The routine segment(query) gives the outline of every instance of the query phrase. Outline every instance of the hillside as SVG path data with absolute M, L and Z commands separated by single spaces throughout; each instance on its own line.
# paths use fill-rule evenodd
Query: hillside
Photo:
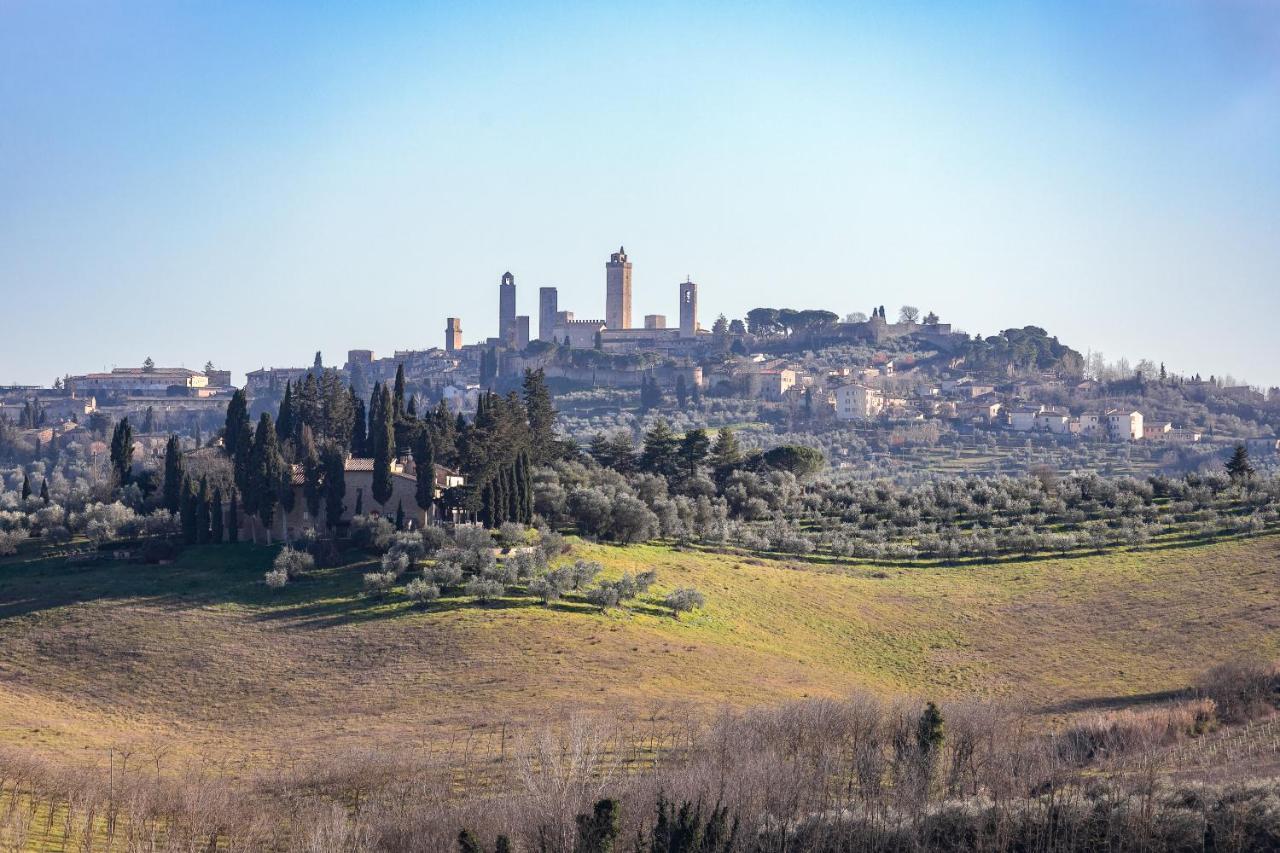
M 104 564 L 73 568 L 60 559 L 0 561 L 0 743 L 69 755 L 110 746 L 166 744 L 172 755 L 246 755 L 250 761 L 333 746 L 355 747 L 452 740 L 466 731 L 492 733 L 559 716 L 568 708 L 629 713 L 638 721 L 685 705 L 748 704 L 805 696 L 838 695 L 855 688 L 945 696 L 1000 696 L 1054 713 L 1178 689 L 1209 665 L 1237 654 L 1280 656 L 1280 536 L 1209 545 L 961 568 L 886 568 L 737 558 L 651 546 L 623 548 L 578 544 L 574 554 L 602 561 L 610 573 L 656 567 L 660 583 L 631 610 L 602 614 L 575 600 L 548 609 L 524 597 L 484 607 L 448 596 L 427 612 L 412 610 L 401 596 L 372 601 L 358 592 L 367 563 L 354 562 L 272 593 L 260 582 L 273 550 L 246 545 L 189 549 L 171 566 Z M 706 610 L 675 620 L 654 603 L 670 587 L 694 585 L 708 596 Z

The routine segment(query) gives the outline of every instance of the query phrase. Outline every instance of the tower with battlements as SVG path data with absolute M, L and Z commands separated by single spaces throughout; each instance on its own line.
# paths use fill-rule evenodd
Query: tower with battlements
M 629 261 L 624 248 L 620 246 L 619 251 L 612 254 L 606 265 L 606 309 L 605 324 L 611 331 L 631 328 L 631 279 L 632 265 Z

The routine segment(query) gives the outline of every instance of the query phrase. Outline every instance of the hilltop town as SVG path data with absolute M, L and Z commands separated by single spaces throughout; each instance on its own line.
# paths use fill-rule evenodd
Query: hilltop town
M 645 315 L 642 326 L 632 317 L 632 260 L 622 246 L 605 262 L 604 319 L 586 320 L 560 304 L 557 287 L 538 288 L 536 337 L 528 314 L 519 314 L 516 277 L 508 271 L 497 282 L 497 337 L 465 343 L 463 317 L 446 318 L 443 345 L 378 354 L 372 349 L 351 348 L 340 366 L 326 364 L 318 351 L 310 365 L 251 369 L 243 387 L 252 412 L 275 411 L 287 390 L 328 372 L 363 400 L 376 383 L 390 383 L 399 373 L 418 412 L 443 404 L 451 414 L 473 415 L 486 388 L 504 392 L 518 386 L 526 371 L 540 371 L 559 400 L 561 429 L 584 449 L 597 432 L 643 434 L 649 414 L 662 414 L 679 427 L 741 426 L 746 443 L 764 449 L 783 442 L 805 443 L 826 453 L 834 469 L 883 476 L 953 468 L 938 452 L 977 472 L 1008 472 L 1046 463 L 1067 471 L 1104 463 L 1118 470 L 1192 471 L 1239 442 L 1264 464 L 1276 454 L 1280 390 L 1250 387 L 1227 378 L 1173 375 L 1154 362 L 1112 364 L 1074 350 L 1034 324 L 986 337 L 970 334 L 908 304 L 891 313 L 883 305 L 841 316 L 832 311 L 758 308 L 732 320 L 720 313 L 706 329 L 700 316 L 699 285 L 690 279 L 673 285 L 679 321 L 669 327 L 666 315 Z M 129 417 L 141 454 L 158 454 L 172 431 L 196 447 L 215 440 L 234 387 L 230 373 L 209 363 L 201 370 L 154 365 L 60 377 L 51 387 L 0 386 L 0 453 L 19 458 L 78 442 L 101 454 L 109 424 Z

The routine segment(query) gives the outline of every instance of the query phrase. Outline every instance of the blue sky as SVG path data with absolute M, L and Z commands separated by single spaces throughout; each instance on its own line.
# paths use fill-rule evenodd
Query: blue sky
M 0 0 L 0 382 L 49 383 L 55 376 L 142 362 L 248 369 L 309 363 L 316 348 L 338 364 L 350 347 L 386 352 L 441 344 L 445 316 L 461 316 L 468 341 L 496 333 L 498 276 L 516 274 L 520 312 L 535 315 L 538 286 L 558 285 L 562 308 L 601 317 L 605 259 L 621 243 L 634 260 L 634 314 L 676 314 L 676 284 L 689 274 L 699 282 L 703 324 L 762 305 L 853 311 L 912 303 L 974 333 L 1036 323 L 1081 350 L 1167 361 L 1170 369 L 1280 383 L 1280 4 L 1268 0 L 1030 3 L 443 4 L 307 4 Z

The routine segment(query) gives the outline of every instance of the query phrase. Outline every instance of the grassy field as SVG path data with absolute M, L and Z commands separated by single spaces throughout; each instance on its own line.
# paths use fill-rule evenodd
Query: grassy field
M 1280 536 L 1198 546 L 952 568 L 890 568 L 731 557 L 657 546 L 609 547 L 577 543 L 573 555 L 604 562 L 608 574 L 656 568 L 659 585 L 629 609 L 603 613 L 572 599 L 549 609 L 520 595 L 486 606 L 448 596 L 428 611 L 413 610 L 399 594 L 378 601 L 360 595 L 361 575 L 372 563 L 357 560 L 271 592 L 261 581 L 274 550 L 250 545 L 196 547 L 165 567 L 110 562 L 75 568 L 61 559 L 0 561 L 0 743 L 74 757 L 123 746 L 178 756 L 246 756 L 252 762 L 340 747 L 414 747 L 560 718 L 571 708 L 629 714 L 637 721 L 681 709 L 843 694 L 858 687 L 888 694 L 1003 697 L 1054 713 L 1158 696 L 1183 687 L 1209 665 L 1239 654 L 1280 657 Z M 656 603 L 672 587 L 689 585 L 707 594 L 707 609 L 675 620 Z

